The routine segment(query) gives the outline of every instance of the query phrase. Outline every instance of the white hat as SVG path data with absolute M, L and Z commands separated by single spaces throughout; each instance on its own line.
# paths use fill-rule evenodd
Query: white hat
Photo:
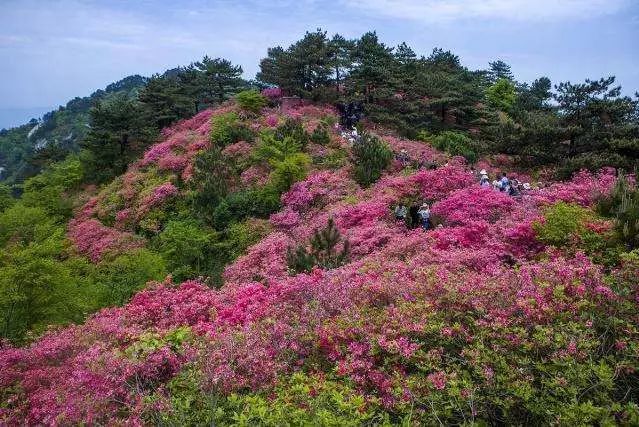
M 481 175 L 487 175 L 487 171 L 484 169 L 483 168 L 480 172 Z

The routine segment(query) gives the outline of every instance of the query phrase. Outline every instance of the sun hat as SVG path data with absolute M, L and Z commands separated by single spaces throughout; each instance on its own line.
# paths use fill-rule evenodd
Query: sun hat
M 484 169 L 483 168 L 480 172 L 481 175 L 487 175 L 487 171 Z

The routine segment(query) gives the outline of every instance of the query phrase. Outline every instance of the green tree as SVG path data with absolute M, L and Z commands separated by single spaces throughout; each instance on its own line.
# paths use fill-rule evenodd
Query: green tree
M 486 97 L 490 106 L 498 110 L 505 112 L 511 112 L 517 99 L 515 85 L 509 80 L 504 78 L 500 78 L 486 90 Z
M 173 273 L 175 280 L 183 280 L 197 276 L 207 274 L 209 265 L 209 258 L 214 256 L 210 250 L 216 239 L 215 233 L 194 220 L 188 219 L 186 220 L 173 220 L 169 222 L 161 233 L 155 238 L 154 246 L 161 253 L 167 264 L 168 269 Z
M 502 79 L 510 81 L 514 81 L 514 77 L 511 71 L 511 67 L 502 60 L 498 60 L 493 62 L 489 62 L 489 70 L 488 74 L 492 82 L 496 82 Z
M 227 160 L 223 156 L 219 147 L 214 146 L 209 149 L 197 155 L 194 162 L 194 170 L 193 177 L 190 183 L 192 191 L 192 195 L 193 207 L 197 214 L 212 222 L 212 215 L 217 206 L 228 193 L 228 181 L 233 176 Z
M 200 100 L 198 96 L 199 92 L 198 88 L 192 86 L 192 74 L 188 73 L 179 73 L 176 75 L 154 75 L 140 92 L 138 99 L 143 108 L 141 115 L 144 122 L 155 129 L 161 129 L 181 119 L 189 117 L 198 111 L 198 107 Z M 181 83 L 178 76 L 188 79 L 186 82 Z
M 199 79 L 195 80 L 199 90 L 197 91 L 199 99 L 205 104 L 210 105 L 218 104 L 230 98 L 241 90 L 246 87 L 246 83 L 241 77 L 243 71 L 241 66 L 234 65 L 228 60 L 221 58 L 210 58 L 206 55 L 202 60 L 192 64 L 192 67 L 199 72 Z
M 558 109 L 564 139 L 567 143 L 565 153 L 568 158 L 565 172 L 569 173 L 578 167 L 584 166 L 592 168 L 602 166 L 595 160 L 598 156 L 607 164 L 630 169 L 637 165 L 638 152 L 632 147 L 638 147 L 639 127 L 636 116 L 637 101 L 621 96 L 621 86 L 611 87 L 616 79 L 612 76 L 594 81 L 588 80 L 580 85 L 564 82 L 555 87 L 557 91 L 554 96 Z M 557 142 L 555 149 L 563 152 L 563 140 Z M 624 141 L 621 145 L 617 141 Z
M 82 158 L 86 177 L 91 182 L 105 182 L 125 171 L 129 162 L 139 155 L 151 140 L 154 133 L 145 124 L 140 103 L 123 95 L 118 95 L 98 103 L 90 110 L 90 131 L 81 145 L 84 150 Z
M 329 218 L 326 227 L 320 230 L 315 230 L 310 242 L 310 251 L 303 245 L 298 246 L 295 250 L 288 248 L 287 253 L 287 262 L 290 271 L 296 273 L 307 271 L 311 271 L 314 266 L 318 266 L 324 269 L 330 269 L 338 267 L 348 262 L 350 254 L 350 243 L 347 239 L 343 239 L 332 218 Z
M 332 84 L 334 67 L 339 67 L 339 60 L 342 56 L 340 50 L 344 45 L 340 39 L 334 39 L 335 43 L 331 44 L 325 31 L 318 29 L 313 32 L 306 32 L 305 36 L 285 50 L 279 47 L 269 49 L 267 57 L 260 62 L 260 72 L 256 75 L 259 81 L 279 86 L 289 93 L 305 97 L 317 97 L 321 88 Z

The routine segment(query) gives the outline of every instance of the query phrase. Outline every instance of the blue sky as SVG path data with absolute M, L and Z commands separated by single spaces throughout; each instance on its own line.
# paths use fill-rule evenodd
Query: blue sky
M 555 83 L 565 80 L 577 81 L 615 74 L 627 95 L 639 90 L 639 0 L 269 0 L 168 1 L 160 0 L 0 0 L 0 127 L 23 123 L 39 111 L 44 112 L 77 96 L 83 96 L 129 74 L 147 75 L 190 62 L 203 56 L 224 57 L 243 66 L 247 77 L 253 77 L 268 46 L 287 45 L 303 36 L 304 31 L 321 27 L 331 34 L 337 32 L 348 37 L 356 37 L 369 30 L 376 30 L 384 43 L 395 46 L 404 40 L 420 54 L 427 54 L 435 47 L 453 50 L 470 69 L 486 68 L 489 61 L 501 59 L 510 64 L 517 79 L 527 82 L 545 74 Z

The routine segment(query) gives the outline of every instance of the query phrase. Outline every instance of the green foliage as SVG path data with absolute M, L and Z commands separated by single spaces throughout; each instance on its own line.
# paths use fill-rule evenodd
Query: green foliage
M 182 326 L 171 330 L 163 334 L 148 332 L 140 336 L 139 339 L 125 349 L 124 354 L 129 358 L 135 360 L 143 360 L 152 353 L 163 348 L 167 348 L 175 352 L 180 352 L 184 343 L 192 339 L 192 334 L 191 329 L 187 326 Z
M 377 181 L 381 176 L 382 171 L 388 167 L 392 158 L 392 153 L 389 147 L 378 138 L 369 134 L 365 134 L 361 136 L 361 141 L 354 145 L 352 149 L 354 168 L 354 179 L 361 185 L 366 187 Z
M 223 230 L 232 223 L 241 221 L 249 217 L 265 218 L 280 208 L 280 193 L 270 186 L 265 186 L 258 189 L 253 189 L 245 190 L 230 194 L 218 205 L 213 214 L 213 222 L 217 230 Z
M 85 296 L 87 291 L 85 279 L 82 275 L 76 276 L 71 262 L 65 258 L 64 253 L 67 244 L 64 238 L 64 228 L 51 219 L 42 208 L 25 206 L 21 203 L 17 203 L 0 214 L 0 294 L 0 336 L 19 343 L 28 331 L 41 332 L 50 324 L 62 323 L 81 320 L 86 309 L 87 300 Z
M 276 388 L 267 394 L 233 394 L 226 397 L 204 390 L 200 382 L 201 374 L 194 366 L 184 370 L 167 384 L 167 401 L 158 394 L 151 399 L 167 403 L 166 408 L 160 412 L 149 413 L 147 420 L 150 424 L 169 425 L 221 425 L 244 426 L 254 425 L 267 426 L 316 426 L 331 427 L 373 425 L 388 425 L 389 421 L 379 406 L 374 402 L 369 402 L 347 383 L 333 379 L 297 372 L 280 382 Z
M 477 160 L 477 153 L 474 147 L 473 140 L 465 134 L 457 131 L 446 131 L 439 134 L 432 139 L 432 145 L 438 149 L 446 152 L 454 156 L 463 156 L 468 162 L 473 163 Z
M 58 232 L 58 225 L 54 219 L 48 216 L 46 211 L 40 207 L 30 207 L 26 206 L 22 203 L 17 203 L 12 206 L 0 214 L 0 246 L 4 246 L 8 243 L 27 245 L 33 241 L 40 241 L 44 240 L 49 236 Z
M 273 160 L 271 163 L 273 170 L 270 176 L 270 181 L 275 191 L 282 193 L 288 190 L 292 184 L 305 178 L 306 178 L 311 161 L 310 157 L 304 153 L 299 152 L 287 156 L 281 160 Z
M 270 223 L 266 220 L 254 219 L 247 219 L 247 220 L 230 224 L 225 231 L 225 239 L 216 244 L 216 248 L 227 254 L 227 258 L 230 262 L 243 254 L 251 246 L 259 242 L 259 240 L 266 236 L 270 233 L 271 229 Z
M 0 184 L 0 213 L 14 204 L 16 200 L 12 195 L 11 187 L 5 184 Z
M 511 80 L 500 78 L 486 90 L 486 97 L 490 106 L 500 111 L 509 112 L 511 111 L 517 99 L 515 87 Z
M 196 221 L 188 220 L 170 220 L 164 229 L 154 240 L 153 245 L 165 260 L 168 268 L 175 280 L 179 281 L 203 275 L 208 271 L 208 259 L 211 255 L 211 248 L 216 239 L 214 231 L 208 230 Z
M 96 269 L 94 276 L 96 291 L 99 295 L 96 302 L 97 308 L 125 304 L 133 294 L 143 288 L 148 281 L 161 281 L 167 273 L 163 257 L 147 249 L 141 248 L 123 254 L 113 259 L 101 262 Z
M 620 239 L 628 248 L 633 249 L 639 247 L 639 188 L 630 184 L 626 176 L 620 174 L 611 195 L 599 201 L 598 208 L 601 213 L 608 216 L 614 217 L 616 222 L 615 227 L 617 233 Z
M 330 150 L 327 155 L 315 156 L 313 158 L 313 163 L 317 165 L 322 168 L 329 169 L 338 169 L 344 166 L 348 161 L 348 154 L 347 150 L 342 148 Z
M 330 135 L 328 129 L 328 125 L 324 123 L 320 123 L 314 130 L 310 137 L 310 141 L 317 144 L 322 145 L 327 145 L 331 142 Z
M 275 162 L 281 162 L 286 158 L 300 152 L 302 145 L 289 135 L 279 139 L 274 132 L 270 131 L 271 132 L 262 132 L 259 142 L 253 153 L 253 158 L 255 162 L 265 161 L 270 163 Z
M 149 126 L 143 117 L 143 107 L 137 100 L 129 98 L 124 95 L 118 95 L 98 103 L 90 110 L 90 131 L 81 144 L 84 151 L 82 158 L 86 180 L 100 183 L 105 182 L 124 172 L 129 162 L 139 156 L 147 145 L 154 140 L 157 130 Z
M 275 390 L 272 399 L 262 395 L 231 395 L 227 401 L 228 407 L 224 421 L 220 420 L 220 423 L 241 426 L 253 425 L 274 426 L 288 425 L 303 426 L 311 425 L 328 427 L 355 426 L 383 423 L 384 418 L 379 414 L 380 410 L 375 404 L 369 403 L 350 386 L 334 380 L 320 378 L 301 373 L 294 373 L 291 377 L 281 383 Z
M 260 94 L 257 90 L 246 90 L 236 94 L 235 99 L 238 104 L 242 109 L 255 114 L 259 113 L 262 109 L 266 106 L 267 102 L 266 98 Z
M 7 247 L 0 258 L 0 317 L 1 324 L 0 337 L 19 342 L 28 331 L 41 332 L 49 325 L 82 320 L 84 311 L 84 302 L 82 296 L 83 287 L 78 282 L 73 272 L 66 263 L 58 258 L 61 249 L 62 233 L 59 233 L 41 242 L 32 242 L 28 247 L 18 246 Z
M 324 269 L 330 269 L 338 267 L 347 263 L 350 255 L 350 243 L 347 239 L 343 239 L 332 218 L 329 218 L 327 225 L 324 229 L 315 231 L 310 243 L 310 251 L 303 245 L 298 246 L 295 250 L 289 248 L 287 252 L 287 262 L 289 270 L 294 273 L 307 272 L 311 271 L 314 266 L 318 266 Z M 341 250 L 339 247 L 341 243 Z
M 250 129 L 240 122 L 239 117 L 236 112 L 230 112 L 224 114 L 213 116 L 210 136 L 213 144 L 218 147 L 224 147 L 242 140 L 247 141 L 252 141 L 254 137 L 253 133 Z
M 27 180 L 24 184 L 22 198 L 23 203 L 28 206 L 40 207 L 46 210 L 50 215 L 62 218 L 67 218 L 71 216 L 73 204 L 73 196 L 83 179 L 83 168 L 79 159 L 75 156 L 71 156 L 64 161 L 53 164 L 41 173 Z
M 197 214 L 203 217 L 211 223 L 213 212 L 220 202 L 228 193 L 228 180 L 232 178 L 232 172 L 229 167 L 227 159 L 224 158 L 219 147 L 215 146 L 197 155 L 194 162 L 194 170 L 193 177 L 190 184 L 192 189 L 191 197 L 193 202 L 193 207 Z
M 307 143 L 309 139 L 309 135 L 304 128 L 301 120 L 288 117 L 283 123 L 278 126 L 275 130 L 275 135 L 276 139 L 281 140 L 285 139 L 287 137 L 291 138 L 294 142 L 296 144 L 303 148 Z
M 559 247 L 568 244 L 571 238 L 581 233 L 585 230 L 583 222 L 593 216 L 588 210 L 577 205 L 560 202 L 547 208 L 544 212 L 544 221 L 536 223 L 534 226 L 538 239 L 545 244 L 552 245 Z

